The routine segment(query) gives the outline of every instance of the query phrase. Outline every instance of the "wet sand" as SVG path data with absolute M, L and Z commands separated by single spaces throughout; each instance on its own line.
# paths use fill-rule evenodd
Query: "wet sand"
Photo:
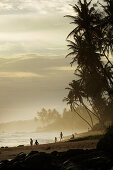
M 0 161 L 3 160 L 9 159 L 13 159 L 15 156 L 21 152 L 23 152 L 27 154 L 30 152 L 36 150 L 34 151 L 44 152 L 51 153 L 49 152 L 56 151 L 60 151 L 58 152 L 66 151 L 70 149 L 95 149 L 96 147 L 96 145 L 98 141 L 97 139 L 95 140 L 86 140 L 82 141 L 70 142 L 61 142 L 53 143 L 45 144 L 41 144 L 37 146 L 28 146 L 14 147 L 4 148 L 0 148 Z

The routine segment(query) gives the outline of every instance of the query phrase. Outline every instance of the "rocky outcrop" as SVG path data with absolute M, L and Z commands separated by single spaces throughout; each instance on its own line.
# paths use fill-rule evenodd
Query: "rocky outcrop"
M 0 166 L 0 170 L 111 170 L 111 169 L 113 166 L 113 158 L 112 154 L 106 153 L 108 152 L 101 151 L 94 149 L 90 150 L 76 149 L 72 149 L 64 152 L 59 152 L 55 151 L 51 153 L 37 152 L 39 151 L 31 151 L 27 156 L 25 153 L 21 153 L 16 156 L 13 160 L 9 161 L 7 160 L 1 161 Z
M 113 154 L 113 124 L 112 126 L 108 128 L 106 134 L 102 137 L 104 138 L 101 138 L 99 142 L 97 144 L 97 149 L 100 150 L 107 151 L 108 152 L 112 152 Z

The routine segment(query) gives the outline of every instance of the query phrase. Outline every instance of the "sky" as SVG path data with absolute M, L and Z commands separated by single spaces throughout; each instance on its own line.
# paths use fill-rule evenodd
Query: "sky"
M 76 0 L 13 0 L 1 0 L 0 3 L 0 122 L 5 122 L 9 121 L 18 120 L 31 119 L 36 116 L 37 111 L 39 111 L 44 107 L 47 109 L 51 108 L 55 108 L 61 112 L 62 112 L 63 108 L 67 106 L 65 102 L 62 101 L 64 97 L 68 94 L 68 91 L 65 89 L 74 77 L 73 73 L 75 68 L 70 66 L 71 58 L 65 58 L 68 52 L 66 38 L 73 28 L 73 26 L 69 24 L 69 19 L 63 17 L 68 14 L 73 14 L 73 8 L 68 4 L 74 4 Z

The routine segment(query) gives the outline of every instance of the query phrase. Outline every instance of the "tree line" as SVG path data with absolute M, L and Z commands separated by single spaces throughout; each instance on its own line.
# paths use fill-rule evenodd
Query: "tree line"
M 51 130 L 52 127 L 54 131 L 55 130 L 60 130 L 62 129 L 66 131 L 67 130 L 72 130 L 72 129 L 76 131 L 78 129 L 83 129 L 84 126 L 87 130 L 88 126 L 86 124 L 86 127 L 83 121 L 79 119 L 79 117 L 74 114 L 76 113 L 70 110 L 72 109 L 66 109 L 65 107 L 61 114 L 55 109 L 48 109 L 48 110 L 44 108 L 42 108 L 40 112 L 39 110 L 37 113 L 37 117 L 34 119 L 37 121 L 37 125 L 38 123 L 42 123 L 40 124 L 42 125 L 38 126 L 37 130 L 39 130 L 39 127 L 41 126 L 43 130 L 44 127 L 46 131 L 47 130 Z M 87 110 L 82 106 L 78 106 L 80 107 L 76 108 L 76 111 L 80 114 L 82 113 L 84 116 L 84 118 L 90 121 L 89 116 L 88 118 Z M 95 124 L 97 123 L 95 119 Z M 82 127 L 81 125 L 82 123 Z

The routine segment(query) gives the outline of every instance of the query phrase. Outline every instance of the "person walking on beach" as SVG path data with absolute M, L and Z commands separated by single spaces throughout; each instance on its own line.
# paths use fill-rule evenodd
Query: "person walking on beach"
M 30 143 L 31 147 L 33 144 L 33 140 L 34 139 L 30 138 Z
M 63 134 L 64 133 L 60 132 L 60 142 L 63 138 Z

